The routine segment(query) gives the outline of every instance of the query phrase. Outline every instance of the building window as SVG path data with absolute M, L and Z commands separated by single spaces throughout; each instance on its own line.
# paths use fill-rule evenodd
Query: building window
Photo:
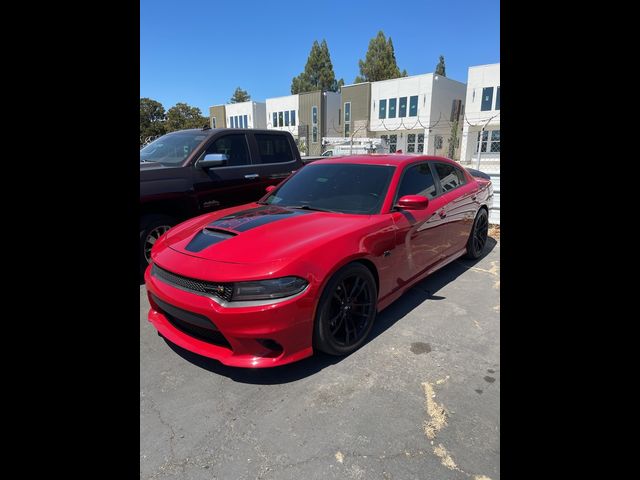
M 397 148 L 397 134 L 394 134 L 389 136 L 389 149 L 390 153 L 395 153 L 395 152 Z
M 496 92 L 496 105 L 495 110 L 500 110 L 500 86 L 498 86 Z
M 345 102 L 344 105 L 344 136 L 349 138 L 350 134 L 350 112 L 351 102 Z
M 493 153 L 500 153 L 500 130 L 494 130 L 492 131 L 491 132 L 491 139 L 490 152 Z
M 385 99 L 381 99 L 379 102 L 379 119 L 385 119 L 386 117 L 386 108 L 387 100 Z
M 408 134 L 407 137 L 407 152 L 409 153 L 413 153 L 415 152 L 415 148 L 416 134 Z
M 290 124 L 290 119 L 289 117 L 290 113 L 289 111 L 285 111 L 284 114 L 284 124 L 285 126 L 289 126 Z
M 388 135 L 381 135 L 380 138 L 385 141 L 382 143 L 387 143 L 388 145 Z M 392 153 L 391 151 L 388 152 Z
M 418 102 L 418 97 L 417 95 L 415 96 L 411 96 L 410 98 L 409 113 L 409 117 L 413 117 L 417 116 Z
M 478 145 L 476 148 L 476 154 L 478 151 L 478 147 L 481 152 L 486 152 L 487 150 L 488 131 L 484 131 L 482 132 L 478 132 L 478 139 L 477 141 Z
M 277 112 L 273 112 L 272 116 L 273 116 L 272 126 L 275 127 L 277 127 Z
M 284 119 L 283 112 L 278 112 L 278 126 L 280 127 L 284 126 L 284 122 L 283 121 Z
M 388 118 L 396 118 L 396 110 L 397 100 L 398 99 L 394 98 L 393 99 L 389 99 L 389 113 Z
M 244 128 L 249 128 L 248 120 L 248 116 L 246 115 L 244 115 Z
M 212 117 L 212 128 L 216 128 L 216 117 Z
M 435 150 L 441 150 L 443 146 L 443 137 L 439 135 L 436 135 L 434 139 L 434 142 Z
M 424 133 L 420 133 L 422 134 L 418 134 L 417 139 L 417 152 L 419 153 L 423 153 L 424 151 Z
M 406 117 L 407 109 L 407 97 L 400 97 L 399 102 L 399 113 L 398 118 L 402 118 Z
M 291 126 L 296 126 L 296 114 L 295 110 L 291 110 L 290 113 L 291 122 Z
M 312 143 L 317 143 L 318 141 L 318 129 L 317 125 L 318 121 L 318 115 L 317 110 L 318 110 L 317 106 L 312 106 Z
M 483 89 L 481 107 L 481 111 L 490 111 L 492 106 L 493 94 L 493 87 L 487 87 Z

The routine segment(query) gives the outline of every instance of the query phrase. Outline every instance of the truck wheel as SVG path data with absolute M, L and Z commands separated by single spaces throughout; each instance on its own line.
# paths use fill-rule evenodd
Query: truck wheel
M 151 249 L 159 237 L 172 227 L 176 223 L 174 219 L 166 215 L 154 214 L 142 216 L 140 222 L 140 264 L 141 272 L 144 272 L 150 261 Z

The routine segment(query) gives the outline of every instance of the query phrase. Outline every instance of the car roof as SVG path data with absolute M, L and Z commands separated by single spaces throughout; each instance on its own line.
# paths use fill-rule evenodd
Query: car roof
M 308 164 L 308 165 L 323 164 L 351 163 L 356 164 L 404 166 L 419 161 L 429 160 L 442 162 L 460 166 L 459 163 L 445 157 L 427 155 L 405 154 L 365 154 L 363 155 L 351 155 L 332 158 L 320 159 Z

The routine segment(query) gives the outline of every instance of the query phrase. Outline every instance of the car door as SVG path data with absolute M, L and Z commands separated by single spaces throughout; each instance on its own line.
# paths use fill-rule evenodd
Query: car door
M 461 169 L 449 163 L 441 162 L 433 162 L 434 170 L 442 192 L 444 202 L 443 209 L 444 235 L 448 238 L 450 245 L 444 253 L 445 257 L 456 253 L 465 247 L 473 224 L 477 207 L 476 201 L 477 187 L 476 182 L 469 182 Z
M 396 249 L 399 254 L 397 268 L 399 284 L 403 284 L 426 271 L 441 259 L 445 250 L 449 247 L 444 224 L 444 220 L 441 216 L 445 200 L 441 194 L 429 161 L 424 161 L 406 166 L 401 176 L 394 199 L 394 206 L 403 195 L 421 195 L 426 197 L 430 200 L 427 208 L 423 210 L 403 210 L 395 208 L 391 215 L 396 226 Z
M 216 136 L 207 146 L 197 160 L 203 159 L 206 154 L 223 154 L 227 156 L 225 164 L 216 167 L 204 168 L 198 166 L 198 160 L 193 164 L 193 183 L 199 209 L 204 212 L 228 207 L 254 201 L 258 199 L 254 173 L 255 167 L 251 164 L 250 147 L 246 133 L 231 133 L 220 136 Z
M 260 190 L 257 199 L 264 195 L 266 187 L 270 185 L 276 185 L 293 173 L 297 168 L 296 157 L 292 149 L 291 143 L 286 135 L 264 132 L 265 133 L 253 132 L 250 134 L 254 141 L 254 153 L 253 158 L 255 174 L 257 174 L 256 182 Z

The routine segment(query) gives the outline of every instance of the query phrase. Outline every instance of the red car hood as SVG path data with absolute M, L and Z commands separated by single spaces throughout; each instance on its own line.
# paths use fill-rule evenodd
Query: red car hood
M 371 217 L 367 215 L 356 215 L 284 208 L 271 205 L 249 204 L 201 216 L 174 227 L 167 234 L 163 243 L 173 250 L 191 256 L 220 262 L 245 264 L 270 262 L 299 255 L 301 250 L 312 249 L 346 233 L 357 229 L 371 222 Z

